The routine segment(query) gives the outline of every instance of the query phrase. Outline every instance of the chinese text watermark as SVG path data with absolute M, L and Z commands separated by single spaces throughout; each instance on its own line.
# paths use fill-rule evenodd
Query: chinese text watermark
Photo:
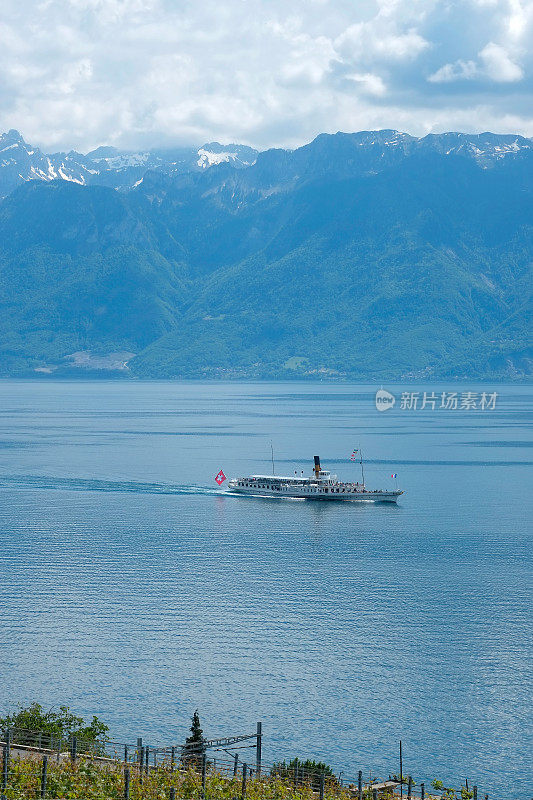
M 497 392 L 451 391 L 402 391 L 399 400 L 399 410 L 413 411 L 418 410 L 442 410 L 483 411 L 495 409 L 498 396 Z M 376 392 L 375 403 L 378 411 L 385 411 L 393 408 L 396 403 L 397 399 L 393 394 L 382 388 Z

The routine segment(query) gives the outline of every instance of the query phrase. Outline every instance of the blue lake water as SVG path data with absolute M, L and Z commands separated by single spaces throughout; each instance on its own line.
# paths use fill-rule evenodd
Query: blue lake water
M 206 735 L 220 736 L 254 732 L 256 720 L 264 721 L 264 761 L 291 756 L 322 758 L 350 778 L 360 769 L 382 777 L 397 770 L 398 739 L 403 739 L 404 771 L 427 781 L 437 777 L 457 786 L 466 777 L 492 798 L 531 798 L 531 504 L 533 388 L 525 386 L 406 387 L 413 390 L 499 391 L 495 410 L 403 410 L 400 405 L 380 414 L 373 405 L 376 386 L 272 383 L 242 383 L 0 382 L 0 481 L 1 711 L 36 699 L 46 706 L 68 703 L 80 714 L 102 716 L 117 740 L 134 741 L 139 734 L 158 744 L 183 741 L 192 711 L 198 707 Z M 343 479 L 356 479 L 359 468 L 348 460 L 354 446 L 364 450 L 368 486 L 394 486 L 393 471 L 406 492 L 397 506 L 240 498 L 219 492 L 213 478 L 221 467 L 228 476 L 270 471 L 270 439 L 274 443 L 277 473 L 309 470 L 315 453 Z

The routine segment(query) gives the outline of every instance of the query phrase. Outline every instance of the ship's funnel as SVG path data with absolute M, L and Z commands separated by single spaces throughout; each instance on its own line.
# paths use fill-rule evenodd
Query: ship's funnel
M 319 477 L 319 474 L 321 469 L 320 462 L 320 457 L 318 456 L 314 456 L 314 471 L 317 478 Z

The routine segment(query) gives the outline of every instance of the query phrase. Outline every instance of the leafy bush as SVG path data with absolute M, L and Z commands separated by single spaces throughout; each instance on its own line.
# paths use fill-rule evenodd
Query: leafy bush
M 58 712 L 52 709 L 45 711 L 39 703 L 33 703 L 26 707 L 19 705 L 17 712 L 0 718 L 0 729 L 5 730 L 9 728 L 18 729 L 17 741 L 22 744 L 35 744 L 30 734 L 39 732 L 61 740 L 66 740 L 75 735 L 82 742 L 98 745 L 90 749 L 94 752 L 102 752 L 109 728 L 94 715 L 92 721 L 87 725 L 82 717 L 77 716 L 71 712 L 68 706 L 60 706 Z M 28 731 L 27 737 L 23 734 Z
M 449 787 L 445 787 L 442 780 L 434 779 L 431 784 L 434 789 L 442 792 L 442 797 L 446 800 L 455 800 L 456 796 L 456 793 L 454 789 Z
M 294 778 L 297 768 L 302 778 L 317 773 L 323 773 L 325 776 L 334 777 L 333 769 L 323 762 L 319 762 L 308 759 L 304 761 L 294 758 L 287 763 L 286 761 L 274 763 L 271 773 L 284 778 Z
M 323 762 L 307 759 L 303 761 L 297 758 L 294 758 L 288 762 L 285 761 L 274 763 L 271 771 L 271 775 L 286 781 L 293 781 L 295 785 L 306 784 L 315 792 L 319 790 L 321 775 L 323 774 L 330 786 L 337 786 L 338 782 L 330 766 Z

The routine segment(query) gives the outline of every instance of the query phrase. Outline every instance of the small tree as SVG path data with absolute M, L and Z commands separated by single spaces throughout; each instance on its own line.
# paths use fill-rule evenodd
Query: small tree
M 206 750 L 205 739 L 201 725 L 198 710 L 195 711 L 192 717 L 190 730 L 191 734 L 186 740 L 181 759 L 183 764 L 189 766 L 199 766 L 202 762 L 202 757 Z
M 109 728 L 94 715 L 91 722 L 88 726 L 82 717 L 73 714 L 68 706 L 60 706 L 58 712 L 52 709 L 45 711 L 39 703 L 33 703 L 26 707 L 19 705 L 16 712 L 0 718 L 0 729 L 14 728 L 20 730 L 16 738 L 19 743 L 33 744 L 31 733 L 44 733 L 64 741 L 74 735 L 80 740 L 80 744 L 85 742 L 93 746 L 89 749 L 99 751 L 103 749 Z

